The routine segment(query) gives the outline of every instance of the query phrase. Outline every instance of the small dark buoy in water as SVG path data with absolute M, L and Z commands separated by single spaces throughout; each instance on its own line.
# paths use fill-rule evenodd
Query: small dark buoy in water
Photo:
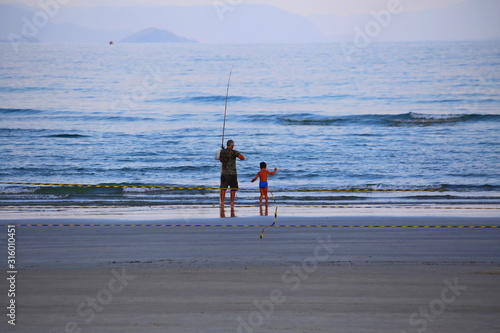
M 113 45 L 113 41 L 111 41 L 110 40 L 109 45 Z

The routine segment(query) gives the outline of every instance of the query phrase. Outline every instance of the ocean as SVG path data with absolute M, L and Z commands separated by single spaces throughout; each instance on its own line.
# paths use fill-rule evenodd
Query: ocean
M 9 43 L 0 43 L 1 62 L 0 67 L 0 206 L 96 206 L 214 205 L 218 203 L 218 188 L 220 163 L 213 158 L 220 146 L 229 71 L 234 65 L 229 88 L 225 140 L 231 139 L 247 160 L 238 162 L 239 188 L 253 190 L 238 192 L 237 205 L 256 205 L 258 201 L 257 183 L 249 183 L 258 171 L 261 160 L 279 171 L 269 178 L 269 188 L 278 203 L 285 205 L 499 205 L 500 198 L 500 41 L 479 42 L 374 43 L 347 57 L 340 44 L 284 45 L 132 44 L 21 44 L 16 51 Z M 68 187 L 63 184 L 111 184 L 123 187 Z M 12 183 L 42 183 L 59 184 L 50 186 Z M 161 187 L 195 187 L 191 189 L 165 188 Z

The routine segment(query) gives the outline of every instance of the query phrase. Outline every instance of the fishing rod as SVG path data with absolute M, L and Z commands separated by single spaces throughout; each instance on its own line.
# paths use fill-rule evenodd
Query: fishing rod
M 231 76 L 233 68 L 235 64 L 234 62 L 230 70 L 228 80 L 226 92 L 225 106 L 224 113 L 224 117 L 222 134 L 221 149 L 224 149 L 224 138 L 225 134 L 226 118 L 227 114 L 228 98 L 230 83 Z
M 264 235 L 264 232 L 267 227 L 271 227 L 275 226 L 277 220 L 278 214 L 278 205 L 276 200 L 274 196 L 272 191 L 270 191 L 272 197 L 274 201 L 275 205 L 274 220 L 272 224 L 270 225 L 264 226 L 262 230 L 260 235 L 260 239 L 262 239 Z

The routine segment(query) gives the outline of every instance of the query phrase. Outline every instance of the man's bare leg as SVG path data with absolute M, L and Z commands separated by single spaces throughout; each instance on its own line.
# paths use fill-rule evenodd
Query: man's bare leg
M 232 190 L 230 195 L 231 199 L 230 205 L 233 206 L 234 206 L 236 194 L 236 191 Z
M 220 193 L 220 206 L 224 206 L 225 198 L 226 190 L 221 190 Z

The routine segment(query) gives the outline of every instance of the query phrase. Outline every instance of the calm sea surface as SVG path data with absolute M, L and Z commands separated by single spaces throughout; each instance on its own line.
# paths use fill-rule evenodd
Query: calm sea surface
M 500 42 L 459 42 L 455 43 L 374 43 L 350 59 L 345 58 L 339 44 L 309 45 L 179 45 L 162 44 L 68 45 L 22 44 L 17 53 L 8 43 L 0 44 L 0 182 L 219 187 L 219 162 L 214 160 L 214 154 L 221 144 L 226 88 L 230 68 L 234 65 L 230 85 L 225 139 L 233 139 L 246 160 L 237 162 L 240 187 L 256 189 L 256 183 L 250 183 L 263 160 L 280 171 L 269 179 L 270 188 L 282 203 L 341 204 L 389 203 L 426 204 L 500 203 Z M 138 205 L 217 204 L 217 191 L 125 188 L 74 188 L 2 184 L 0 188 L 0 205 L 49 204 Z M 416 189 L 420 192 L 301 192 L 297 189 Z M 255 204 L 259 198 L 256 192 L 239 192 L 239 204 Z

